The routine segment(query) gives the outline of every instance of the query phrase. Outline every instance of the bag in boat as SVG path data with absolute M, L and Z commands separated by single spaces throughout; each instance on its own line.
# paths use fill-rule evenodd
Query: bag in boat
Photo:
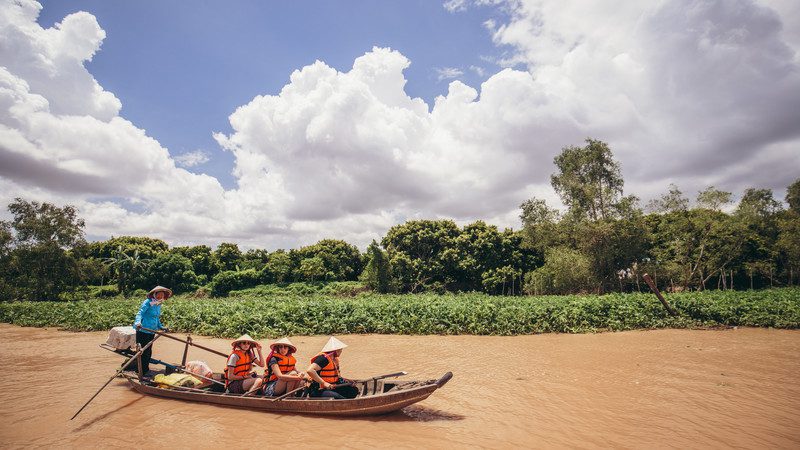
M 213 376 L 213 372 L 211 368 L 203 361 L 188 361 L 185 367 L 185 371 L 189 373 L 198 375 L 203 377 L 210 378 Z
M 201 381 L 191 375 L 180 373 L 174 373 L 169 375 L 159 374 L 154 377 L 153 381 L 161 387 L 188 387 L 193 388 L 203 383 Z
M 136 330 L 131 326 L 121 326 L 112 328 L 109 333 L 106 344 L 118 350 L 135 350 L 136 346 Z

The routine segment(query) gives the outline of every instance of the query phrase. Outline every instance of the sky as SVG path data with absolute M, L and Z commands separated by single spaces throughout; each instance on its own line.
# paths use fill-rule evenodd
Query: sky
M 519 204 L 534 196 L 561 206 L 549 182 L 554 156 L 565 146 L 580 145 L 589 137 L 607 142 L 622 168 L 626 192 L 647 201 L 662 195 L 673 182 L 689 197 L 711 185 L 739 196 L 747 187 L 770 188 L 780 200 L 800 171 L 800 2 L 783 0 L 553 1 L 549 0 L 266 1 L 203 2 L 157 1 L 126 2 L 13 0 L 0 3 L 0 203 L 9 204 L 15 197 L 77 207 L 92 241 L 126 234 L 159 237 L 176 246 L 236 242 L 243 248 L 296 248 L 326 238 L 343 239 L 363 248 L 373 239 L 379 240 L 390 227 L 412 219 L 452 219 L 462 225 L 479 219 L 501 227 L 520 228 Z

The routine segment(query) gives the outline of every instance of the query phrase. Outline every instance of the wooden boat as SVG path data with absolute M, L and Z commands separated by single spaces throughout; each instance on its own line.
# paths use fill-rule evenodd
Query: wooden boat
M 447 372 L 438 379 L 418 381 L 390 381 L 387 379 L 407 374 L 402 372 L 379 376 L 363 380 L 354 380 L 353 384 L 358 390 L 358 396 L 352 399 L 339 399 L 285 396 L 277 397 L 250 396 L 183 387 L 162 387 L 140 371 L 123 371 L 128 364 L 139 357 L 144 349 L 140 349 L 136 352 L 112 346 L 107 342 L 99 347 L 130 358 L 127 363 L 118 371 L 118 375 L 124 377 L 137 392 L 154 396 L 275 412 L 336 416 L 359 416 L 384 414 L 396 411 L 425 399 L 448 382 L 452 377 L 452 372 Z M 185 347 L 181 364 L 171 364 L 152 358 L 151 363 L 163 364 L 167 369 L 184 371 L 189 347 L 193 346 L 219 356 L 228 357 L 224 353 L 198 344 L 188 336 L 184 339 L 159 331 L 144 329 L 157 335 L 153 340 L 164 337 L 184 343 Z M 214 382 L 218 385 L 221 377 L 217 376 Z
M 437 380 L 415 381 L 387 381 L 383 379 L 355 380 L 355 386 L 360 390 L 357 398 L 337 400 L 327 398 L 287 397 L 276 401 L 270 397 L 243 396 L 239 394 L 219 393 L 195 389 L 175 387 L 171 388 L 160 387 L 147 378 L 140 379 L 130 371 L 122 374 L 137 392 L 144 394 L 175 399 L 193 401 L 274 412 L 335 416 L 361 416 L 385 414 L 396 411 L 425 399 L 448 382 L 452 377 L 452 372 L 447 372 Z

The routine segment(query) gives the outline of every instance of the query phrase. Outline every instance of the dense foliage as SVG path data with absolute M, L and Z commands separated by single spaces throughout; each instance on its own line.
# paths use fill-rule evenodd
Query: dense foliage
M 235 299 L 201 299 L 179 298 L 169 300 L 164 308 L 163 321 L 174 331 L 231 338 L 246 333 L 258 338 L 294 335 L 365 333 L 508 335 L 553 332 L 568 333 L 672 327 L 698 327 L 719 325 L 800 328 L 800 288 L 779 289 L 747 292 L 713 291 L 673 294 L 667 298 L 681 314 L 680 318 L 670 318 L 653 295 L 640 294 L 526 297 L 490 296 L 484 294 L 438 295 L 361 295 L 350 298 L 321 295 L 303 296 L 245 296 Z M 115 326 L 130 324 L 141 299 L 125 300 L 94 300 L 79 302 L 0 302 L 0 321 L 26 326 L 54 326 L 70 330 L 103 331 Z
M 621 168 L 606 143 L 588 138 L 584 147 L 567 146 L 555 158 L 551 184 L 568 209 L 562 213 L 535 197 L 521 203 L 522 230 L 501 229 L 480 220 L 460 226 L 452 220 L 411 220 L 391 227 L 380 241 L 373 242 L 363 255 L 355 245 L 329 238 L 294 250 L 239 249 L 237 243 L 223 242 L 214 248 L 204 245 L 171 248 L 164 240 L 141 236 L 117 236 L 102 242 L 85 243 L 82 221 L 73 206 L 62 207 L 18 199 L 8 207 L 14 220 L 0 222 L 0 300 L 59 300 L 81 298 L 86 288 L 114 283 L 118 293 L 127 294 L 162 284 L 179 293 L 220 296 L 260 286 L 265 291 L 293 282 L 323 283 L 363 281 L 374 293 L 439 293 L 480 292 L 497 295 L 638 292 L 647 289 L 641 277 L 648 272 L 662 291 L 672 292 L 755 289 L 795 285 L 800 274 L 800 179 L 787 187 L 786 210 L 769 189 L 746 188 L 737 204 L 733 194 L 708 186 L 691 202 L 676 185 L 670 185 L 666 193 L 642 210 L 635 195 L 625 195 Z

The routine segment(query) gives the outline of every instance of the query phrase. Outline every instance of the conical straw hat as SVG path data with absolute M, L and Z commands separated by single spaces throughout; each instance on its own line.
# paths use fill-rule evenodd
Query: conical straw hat
M 247 334 L 244 334 L 234 341 L 231 343 L 232 347 L 236 347 L 237 344 L 241 342 L 249 342 L 254 345 L 258 344 L 257 343 L 256 341 Z
M 274 351 L 275 351 L 275 346 L 278 345 L 285 345 L 289 347 L 290 349 L 290 354 L 296 352 L 297 348 L 292 344 L 288 338 L 282 338 L 270 344 L 270 349 Z
M 348 346 L 336 338 L 332 336 L 323 348 L 322 351 L 324 353 L 332 352 L 333 351 L 343 349 Z
M 165 287 L 159 285 L 154 288 L 148 293 L 148 297 L 152 298 L 156 292 L 160 292 L 162 291 L 166 293 L 167 298 L 172 296 L 173 294 L 171 290 Z

